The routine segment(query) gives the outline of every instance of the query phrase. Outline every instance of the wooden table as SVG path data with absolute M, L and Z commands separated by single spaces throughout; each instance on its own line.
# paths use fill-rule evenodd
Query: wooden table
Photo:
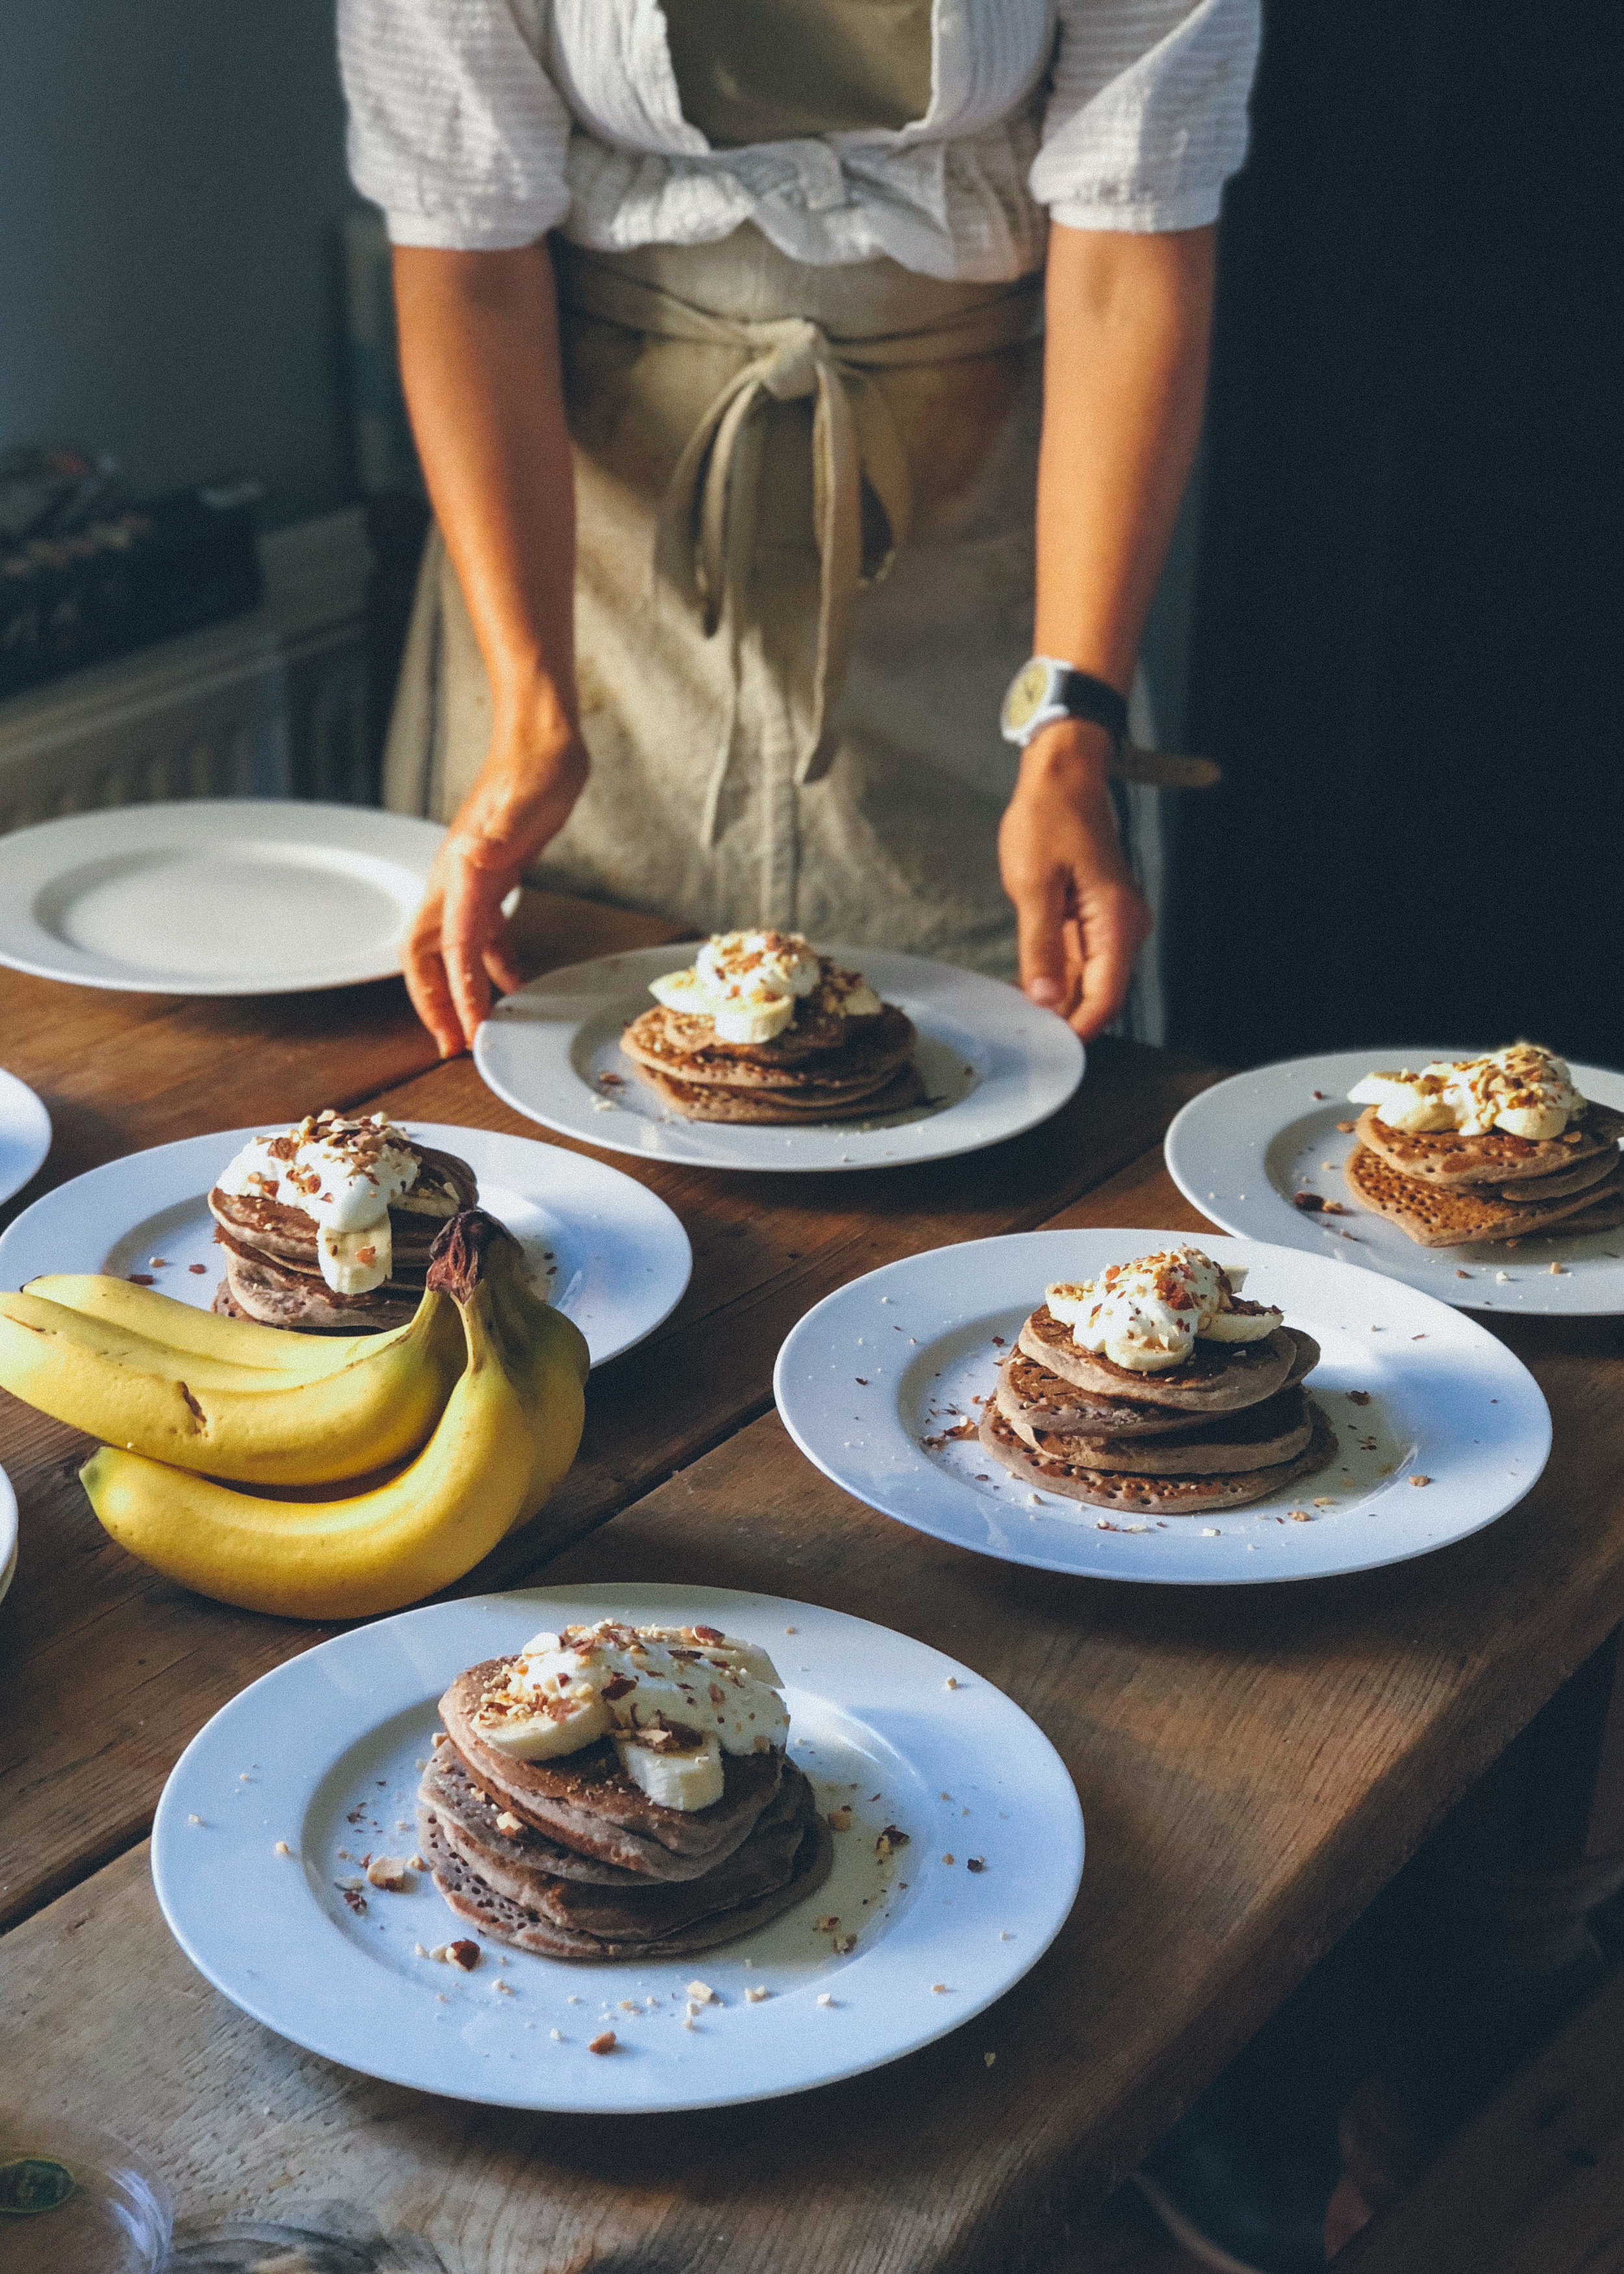
M 548 1517 L 465 1584 L 674 1578 L 783 1592 L 891 1623 L 965 1660 L 1031 1711 L 1072 1768 L 1090 1828 L 1084 1893 L 1055 1948 L 998 2008 L 938 2045 L 868 2078 L 774 2105 L 664 2120 L 527 2120 L 380 2086 L 300 2053 L 236 2014 L 178 1955 L 152 1901 L 144 1841 L 162 1781 L 184 1744 L 224 1698 L 324 1632 L 206 1604 L 155 1577 L 105 1540 L 73 1480 L 82 1441 L 6 1400 L 0 1452 L 22 1502 L 21 1569 L 0 1617 L 0 1986 L 11 2080 L 138 2141 L 174 2183 L 183 2227 L 205 2231 L 232 2217 L 408 2233 L 431 2245 L 451 2274 L 610 2268 L 761 2274 L 1103 2265 L 1088 2216 L 1394 1873 L 1438 1819 L 1624 1616 L 1624 1412 L 1614 1393 L 1614 1322 L 1507 1323 L 1552 1404 L 1557 1452 L 1537 1493 L 1488 1532 L 1424 1561 L 1341 1581 L 1227 1592 L 1121 1587 L 1010 1567 L 920 1538 L 845 1497 L 797 1455 L 771 1411 L 770 1366 L 783 1332 L 828 1290 L 890 1257 L 1008 1230 L 1075 1224 L 1204 1228 L 1164 1174 L 1158 1145 L 1168 1116 L 1214 1072 L 1162 1053 L 1104 1043 L 1071 1106 L 1026 1138 L 964 1161 L 841 1178 L 747 1178 L 622 1161 L 676 1208 L 695 1243 L 694 1283 L 658 1337 L 593 1377 L 583 1454 Z M 329 1103 L 522 1133 L 464 1061 L 437 1066 L 394 984 L 325 997 L 208 1005 L 94 994 L 0 974 L 0 1058 L 46 1096 L 59 1137 L 34 1191 L 124 1151 L 215 1126 L 285 1120 Z M 531 896 L 523 918 L 533 965 L 673 936 L 659 924 Z

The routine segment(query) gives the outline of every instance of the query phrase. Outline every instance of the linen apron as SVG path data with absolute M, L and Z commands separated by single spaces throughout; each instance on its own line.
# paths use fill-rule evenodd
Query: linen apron
M 535 882 L 714 930 L 761 923 L 861 945 L 902 946 L 1002 974 L 1014 970 L 1013 915 L 998 878 L 995 836 L 1017 763 L 996 731 L 1003 688 L 1030 651 L 1040 377 L 1038 286 L 946 283 L 882 260 L 832 268 L 794 263 L 748 226 L 719 243 L 601 257 L 556 241 L 567 407 L 576 453 L 578 682 L 591 776 L 579 803 L 533 873 Z M 426 555 L 386 758 L 385 804 L 449 821 L 484 759 L 491 719 L 486 679 L 456 578 L 435 533 Z

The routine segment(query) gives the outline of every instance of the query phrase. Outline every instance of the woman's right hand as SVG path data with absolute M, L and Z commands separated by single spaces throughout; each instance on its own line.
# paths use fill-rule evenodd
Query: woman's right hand
M 402 961 L 411 1001 L 445 1059 L 472 1047 L 476 1028 L 488 1012 L 493 987 L 509 993 L 525 983 L 510 952 L 502 903 L 525 870 L 565 823 L 588 777 L 588 757 L 577 730 L 561 721 L 542 730 L 499 724 L 480 773 L 455 817 L 431 870 L 424 897 L 402 951 Z

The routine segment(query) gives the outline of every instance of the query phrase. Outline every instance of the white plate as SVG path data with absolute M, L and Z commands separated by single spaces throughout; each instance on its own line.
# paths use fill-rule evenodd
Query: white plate
M 1317 1256 L 1218 1237 L 1199 1243 L 1217 1261 L 1248 1265 L 1247 1298 L 1275 1305 L 1322 1344 L 1323 1359 L 1308 1383 L 1336 1429 L 1343 1457 L 1255 1507 L 1146 1522 L 1031 1489 L 969 1440 L 942 1440 L 993 1388 L 997 1362 L 1050 1282 L 1090 1277 L 1108 1265 L 1188 1240 L 1187 1232 L 1091 1228 L 1007 1235 L 919 1254 L 867 1274 L 818 1303 L 785 1338 L 774 1374 L 778 1410 L 801 1451 L 847 1493 L 925 1533 L 1008 1561 L 1098 1577 L 1178 1584 L 1242 1584 L 1336 1575 L 1403 1560 L 1469 1535 L 1508 1510 L 1533 1487 L 1548 1457 L 1552 1427 L 1543 1394 L 1522 1364 L 1484 1328 L 1407 1287 Z
M 52 1134 L 49 1115 L 39 1097 L 18 1078 L 0 1069 L 0 1203 L 9 1199 L 30 1180 L 48 1156 Z
M 933 1105 L 918 1105 L 876 1120 L 807 1128 L 690 1122 L 671 1111 L 637 1076 L 617 1045 L 623 1027 L 651 1005 L 650 981 L 692 961 L 692 942 L 607 957 L 547 975 L 497 1005 L 475 1037 L 475 1067 L 496 1095 L 516 1110 L 548 1126 L 607 1149 L 705 1166 L 804 1173 L 949 1158 L 1010 1138 L 1047 1118 L 1070 1097 L 1084 1075 L 1084 1048 L 1061 1020 L 1032 1005 L 1013 987 L 978 974 L 902 953 L 835 946 L 824 951 L 838 962 L 861 969 L 886 1000 L 899 1004 L 918 1028 L 918 1062 Z
M 475 1171 L 481 1204 L 521 1239 L 535 1280 L 586 1337 L 593 1366 L 619 1355 L 655 1330 L 679 1302 L 691 1270 L 691 1248 L 681 1222 L 661 1200 L 623 1173 L 541 1141 L 472 1128 L 412 1121 L 403 1125 L 422 1144 L 457 1154 Z M 147 1273 L 163 1293 L 207 1309 L 222 1272 L 207 1195 L 223 1166 L 259 1129 L 253 1126 L 174 1141 L 114 1161 L 54 1189 L 25 1210 L 0 1239 L 0 1286 L 15 1289 L 48 1272 Z
M 846 1615 L 771 1596 L 701 1587 L 601 1585 L 482 1597 L 414 1610 L 344 1634 L 266 1675 L 220 1711 L 188 1747 L 166 1785 L 153 1831 L 153 1875 L 165 1918 L 192 1962 L 238 2007 L 307 2050 L 396 2083 L 473 2101 L 540 2110 L 624 2115 L 730 2105 L 799 2091 L 880 2066 L 961 2027 L 1033 1966 L 1069 1913 L 1083 1868 L 1083 1821 L 1072 1782 L 1054 1748 L 1018 1706 L 977 1675 L 915 1640 Z M 353 1915 L 336 1881 L 359 1876 L 350 1857 L 413 1849 L 413 1795 L 444 1687 L 465 1666 L 516 1649 L 537 1631 L 612 1614 L 642 1623 L 708 1621 L 767 1647 L 785 1680 L 793 1751 L 827 1809 L 853 1805 L 829 1880 L 771 1925 L 696 1959 L 594 1964 L 550 1960 L 490 1945 L 472 1976 L 413 1955 L 464 1932 L 425 1876 L 405 1894 L 361 1890 L 367 1909 Z M 684 2029 L 684 1986 L 699 1976 L 721 1999 Z M 874 1853 L 878 1834 L 893 1823 L 910 1835 L 888 1877 Z M 840 1958 L 814 1920 L 831 1912 L 859 1939 Z M 608 2026 L 620 2042 L 613 2056 L 593 2056 L 586 2041 Z M 767 2000 L 747 2002 L 745 1985 L 767 1987 Z
M 0 1469 L 0 1599 L 4 1598 L 14 1577 L 18 1557 L 18 1510 L 15 1493 L 4 1469 Z
M 19 830 L 0 838 L 0 962 L 38 976 L 117 990 L 220 997 L 308 990 L 382 979 L 397 970 L 397 949 L 444 833 L 437 824 L 374 809 L 287 800 L 188 800 L 88 812 Z
M 1359 1263 L 1460 1307 L 1539 1314 L 1590 1315 L 1624 1313 L 1624 1229 L 1523 1239 L 1511 1251 L 1499 1242 L 1430 1250 L 1412 1242 L 1395 1223 L 1363 1209 L 1346 1186 L 1340 1165 L 1356 1141 L 1336 1124 L 1360 1117 L 1346 1093 L 1374 1066 L 1415 1066 L 1475 1053 L 1431 1049 L 1336 1053 L 1282 1062 L 1235 1076 L 1198 1095 L 1175 1117 L 1166 1136 L 1167 1169 L 1187 1200 L 1229 1232 Z M 1575 1064 L 1572 1077 L 1583 1096 L 1624 1111 L 1624 1073 Z M 1340 1201 L 1353 1214 L 1329 1219 L 1295 1208 L 1291 1195 L 1304 1189 Z

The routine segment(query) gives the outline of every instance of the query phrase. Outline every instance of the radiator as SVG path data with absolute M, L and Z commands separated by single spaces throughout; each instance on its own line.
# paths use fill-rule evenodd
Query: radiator
M 369 751 L 365 606 L 371 561 L 361 510 L 358 508 L 276 532 L 261 540 L 267 599 L 253 613 L 0 702 L 0 832 L 80 810 L 177 798 L 230 795 L 293 796 L 363 804 L 376 799 L 375 768 Z

